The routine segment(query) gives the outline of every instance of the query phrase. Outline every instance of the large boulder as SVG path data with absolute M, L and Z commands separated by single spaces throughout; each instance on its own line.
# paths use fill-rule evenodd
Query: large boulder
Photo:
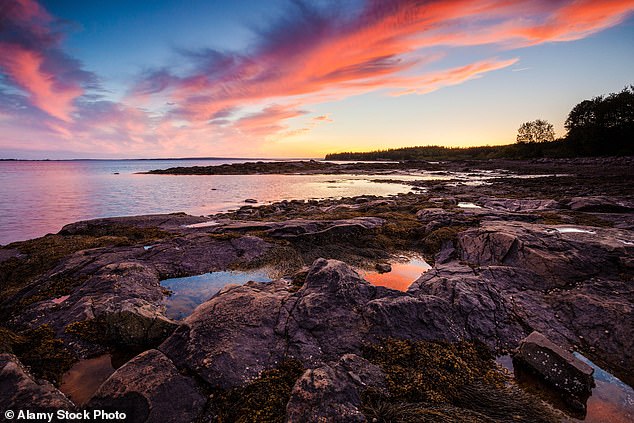
M 148 350 L 133 359 L 120 368 L 105 381 L 85 407 L 91 409 L 103 409 L 110 412 L 118 411 L 125 413 L 129 422 L 142 422 L 193 421 L 200 415 L 207 401 L 206 397 L 200 390 L 194 380 L 181 374 L 171 361 L 167 357 L 157 350 Z

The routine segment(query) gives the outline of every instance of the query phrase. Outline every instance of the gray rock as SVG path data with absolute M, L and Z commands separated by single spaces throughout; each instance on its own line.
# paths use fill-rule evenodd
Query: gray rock
M 85 407 L 89 409 L 100 409 L 125 412 L 127 416 L 127 421 L 136 422 L 183 422 L 194 421 L 202 412 L 207 400 L 192 379 L 182 375 L 170 360 L 160 352 L 156 350 L 148 350 L 139 355 L 120 368 L 105 381 Z
M 295 238 L 308 237 L 312 238 L 338 236 L 348 236 L 370 231 L 381 226 L 385 223 L 384 219 L 373 217 L 358 217 L 358 218 L 335 220 L 318 220 L 296 219 L 281 221 L 268 222 L 236 221 L 216 228 L 216 232 L 235 232 L 264 231 L 270 236 L 282 238 Z
M 459 246 L 462 260 L 477 265 L 500 265 L 516 267 L 528 270 L 540 278 L 535 280 L 538 287 L 547 288 L 561 287 L 574 281 L 602 274 L 617 274 L 619 257 L 628 255 L 629 248 L 617 239 L 628 235 L 618 229 L 592 228 L 589 233 L 560 233 L 557 226 L 540 225 L 517 222 L 500 222 L 484 222 L 481 227 L 462 232 L 459 236 Z
M 557 201 L 549 199 L 518 199 L 496 198 L 483 198 L 479 201 L 485 208 L 510 212 L 531 212 L 555 210 L 561 208 Z
M 594 386 L 593 369 L 587 364 L 575 357 L 570 353 L 552 342 L 539 332 L 532 332 L 529 336 L 522 340 L 513 358 L 514 365 L 529 369 L 551 386 L 580 400 L 584 405 L 586 399 L 591 393 Z
M 73 410 L 74 406 L 72 402 L 49 382 L 41 380 L 36 380 L 20 362 L 17 357 L 12 354 L 0 354 L 0 409 L 3 413 L 7 410 L 35 410 L 41 412 L 53 412 L 59 409 Z

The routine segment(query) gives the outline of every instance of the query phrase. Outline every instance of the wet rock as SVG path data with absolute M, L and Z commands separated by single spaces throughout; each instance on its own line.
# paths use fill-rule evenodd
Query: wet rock
M 585 408 L 585 401 L 590 395 L 594 386 L 593 369 L 587 364 L 575 357 L 569 352 L 556 345 L 539 332 L 532 332 L 528 337 L 522 340 L 513 358 L 514 364 L 530 370 L 551 386 L 578 400 L 578 407 Z
M 53 412 L 59 409 L 73 410 L 74 406 L 70 400 L 50 383 L 43 380 L 36 380 L 20 362 L 17 357 L 12 354 L 0 354 L 0 410 L 4 411 L 9 410 L 36 410 L 39 412 Z
M 171 361 L 167 357 L 157 350 L 149 350 L 139 355 L 120 368 L 105 381 L 86 406 L 90 409 L 103 409 L 109 411 L 125 412 L 129 421 L 137 422 L 194 421 L 201 413 L 206 403 L 206 396 L 202 394 L 193 380 L 181 374 Z
M 247 203 L 254 204 L 258 202 L 256 199 L 250 198 L 249 199 L 245 199 L 244 202 Z

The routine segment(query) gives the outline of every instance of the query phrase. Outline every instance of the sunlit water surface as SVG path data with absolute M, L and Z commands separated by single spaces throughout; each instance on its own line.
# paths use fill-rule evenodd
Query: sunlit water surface
M 59 231 L 65 224 L 92 218 L 158 213 L 184 212 L 196 215 L 201 215 L 224 211 L 244 205 L 244 199 L 252 198 L 262 203 L 284 200 L 341 197 L 371 194 L 378 195 L 391 195 L 409 191 L 411 187 L 400 184 L 374 182 L 370 180 L 394 178 L 389 175 L 215 175 L 149 175 L 136 172 L 180 166 L 199 166 L 241 162 L 245 160 L 114 160 L 104 161 L 78 160 L 74 161 L 0 161 L 0 244 L 32 238 Z

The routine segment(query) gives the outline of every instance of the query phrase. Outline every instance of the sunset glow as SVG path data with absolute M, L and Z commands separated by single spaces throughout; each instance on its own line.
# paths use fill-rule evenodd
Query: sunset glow
M 323 157 L 324 153 L 431 144 L 457 146 L 511 143 L 520 122 L 541 117 L 554 123 L 557 135 L 564 135 L 563 123 L 570 108 L 578 101 L 621 88 L 633 81 L 634 1 L 523 1 L 489 0 L 453 1 L 245 2 L 155 2 L 129 6 L 126 2 L 86 5 L 68 1 L 11 0 L 0 4 L 0 158 L 141 157 Z

